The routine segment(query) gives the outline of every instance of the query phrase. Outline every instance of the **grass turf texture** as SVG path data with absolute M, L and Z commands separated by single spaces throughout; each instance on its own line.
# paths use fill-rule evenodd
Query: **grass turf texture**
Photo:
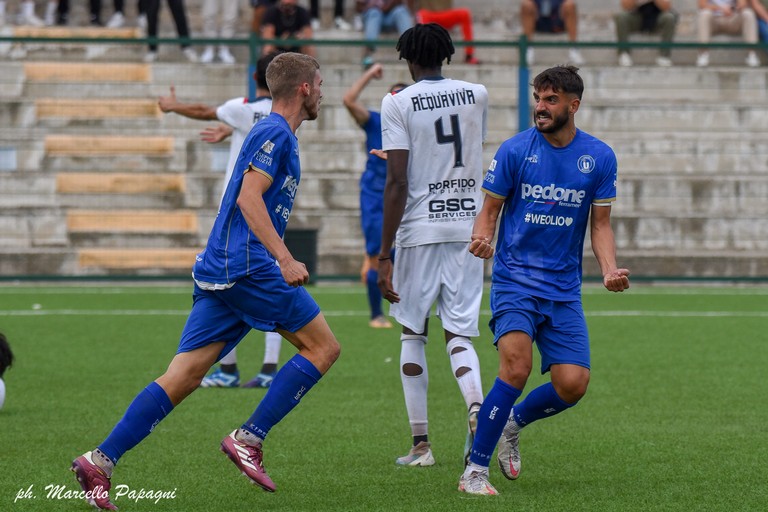
M 464 405 L 450 371 L 438 321 L 432 321 L 428 351 L 430 386 L 430 436 L 437 465 L 430 468 L 397 468 L 393 459 L 409 450 L 410 438 L 398 372 L 399 346 L 397 330 L 368 329 L 366 300 L 362 286 L 311 287 L 343 347 L 341 359 L 291 414 L 271 432 L 265 446 L 265 466 L 279 488 L 271 495 L 249 484 L 218 449 L 219 440 L 246 419 L 265 392 L 257 389 L 200 389 L 188 398 L 143 442 L 120 461 L 112 483 L 136 490 L 175 491 L 175 499 L 131 501 L 126 495 L 115 502 L 124 511 L 387 511 L 698 510 L 762 510 L 767 502 L 768 428 L 765 369 L 768 364 L 768 288 L 657 288 L 639 285 L 619 296 L 590 286 L 583 297 L 592 339 L 592 383 L 586 396 L 576 409 L 526 428 L 521 437 L 523 472 L 520 480 L 508 483 L 493 465 L 490 478 L 501 493 L 498 497 L 469 497 L 456 491 L 466 427 Z M 0 329 L 8 336 L 18 360 L 5 376 L 8 398 L 0 414 L 0 511 L 53 511 L 90 510 L 82 500 L 46 498 L 48 484 L 80 490 L 68 468 L 72 459 L 102 441 L 138 391 L 163 372 L 173 354 L 192 299 L 189 286 L 6 286 L 0 290 Z M 487 326 L 489 306 L 484 302 L 478 349 L 486 392 L 496 375 L 498 361 Z M 237 349 L 243 381 L 258 372 L 263 352 L 263 334 L 252 332 Z M 526 392 L 544 380 L 536 362 Z M 18 492 L 30 487 L 35 497 L 14 501 Z M 296 352 L 284 341 L 281 363 Z

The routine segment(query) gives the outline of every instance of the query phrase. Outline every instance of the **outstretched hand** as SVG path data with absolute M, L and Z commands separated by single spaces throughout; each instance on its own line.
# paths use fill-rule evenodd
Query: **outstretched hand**
M 177 101 L 175 91 L 175 86 L 171 84 L 170 89 L 170 96 L 161 96 L 158 100 L 158 105 L 161 111 L 165 113 L 171 112 L 173 108 Z
M 208 126 L 200 132 L 201 140 L 210 143 L 217 143 L 222 141 L 231 135 L 232 129 L 228 126 L 221 124 L 216 124 L 218 125 Z
M 627 269 L 617 269 L 607 273 L 603 277 L 603 283 L 606 289 L 615 292 L 622 292 L 630 287 L 629 279 L 630 271 Z

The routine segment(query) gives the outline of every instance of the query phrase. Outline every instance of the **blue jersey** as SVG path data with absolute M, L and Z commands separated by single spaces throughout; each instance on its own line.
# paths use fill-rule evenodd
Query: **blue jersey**
M 386 181 L 387 165 L 386 160 L 374 155 L 370 154 L 371 149 L 382 149 L 381 118 L 380 113 L 373 111 L 369 111 L 369 120 L 360 127 L 365 131 L 366 137 L 366 148 L 368 156 L 365 170 L 362 175 L 360 181 L 360 189 L 367 192 L 383 193 Z
M 236 172 L 231 179 L 224 196 L 205 249 L 197 257 L 192 273 L 198 283 L 227 286 L 247 275 L 257 274 L 262 269 L 273 269 L 276 263 L 273 257 L 249 228 L 244 217 L 237 204 L 245 172 Z M 260 172 L 272 181 L 263 198 L 273 226 L 279 235 L 283 237 L 292 208 L 300 179 L 300 169 L 298 141 L 285 119 L 277 113 L 271 113 L 268 117 L 254 125 L 243 144 L 235 169 L 244 169 L 248 172 Z
M 562 148 L 554 147 L 533 127 L 503 142 L 497 153 L 484 179 L 483 189 L 487 194 L 505 201 L 499 229 L 492 278 L 494 287 L 518 291 L 555 301 L 579 300 L 580 296 L 583 245 L 591 204 L 611 204 L 616 198 L 617 161 L 613 150 L 600 140 L 578 129 L 570 145 Z

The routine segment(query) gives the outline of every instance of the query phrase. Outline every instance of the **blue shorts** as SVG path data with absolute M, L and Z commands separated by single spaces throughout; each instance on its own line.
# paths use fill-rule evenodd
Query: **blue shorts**
M 581 301 L 554 301 L 540 298 L 519 292 L 506 290 L 498 291 L 492 286 L 490 300 L 492 315 L 489 325 L 494 335 L 494 345 L 505 334 L 514 331 L 522 331 L 529 335 L 536 344 L 541 357 L 541 374 L 546 373 L 552 364 L 573 364 L 590 369 L 590 352 L 588 331 Z
M 276 265 L 276 271 L 267 276 L 249 276 L 238 281 L 229 289 L 213 291 L 204 290 L 195 285 L 193 296 L 193 306 L 182 333 L 177 353 L 188 352 L 215 342 L 225 341 L 226 345 L 220 354 L 219 359 L 233 349 L 252 328 L 269 333 L 277 328 L 290 332 L 297 331 L 314 319 L 320 312 L 320 308 L 304 287 L 291 287 L 285 281 Z
M 365 240 L 366 254 L 370 256 L 376 255 L 380 252 L 381 246 L 381 239 L 383 219 L 383 193 L 365 191 L 361 189 L 360 196 L 361 224 Z

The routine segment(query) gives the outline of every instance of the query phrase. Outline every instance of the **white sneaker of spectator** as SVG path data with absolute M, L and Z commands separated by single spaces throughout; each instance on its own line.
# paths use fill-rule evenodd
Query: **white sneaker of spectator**
M 124 26 L 125 22 L 125 18 L 122 12 L 115 12 L 108 21 L 106 25 L 107 28 L 119 28 Z
M 708 66 L 710 61 L 710 57 L 708 52 L 703 52 L 698 55 L 696 62 L 696 66 L 699 67 L 706 67 Z
M 358 14 L 354 16 L 352 24 L 354 32 L 355 31 L 362 31 L 364 27 L 362 16 Z
M 145 14 L 140 14 L 137 18 L 137 26 L 140 30 L 145 31 L 147 30 L 147 24 L 148 26 L 147 17 Z
M 144 55 L 143 60 L 146 63 L 153 63 L 157 61 L 158 55 L 157 51 L 149 51 Z
M 201 63 L 207 64 L 212 62 L 214 59 L 214 47 L 209 45 L 205 47 L 205 48 L 199 59 Z
M 49 1 L 46 5 L 46 9 L 44 18 L 44 22 L 46 26 L 54 26 L 56 21 L 55 18 L 58 3 L 53 1 Z
M 580 51 L 574 47 L 569 50 L 569 62 L 576 66 L 584 65 L 585 61 Z
M 749 52 L 745 61 L 747 66 L 752 67 L 756 67 L 760 66 L 760 60 L 756 53 L 753 51 L 749 51 Z
M 625 67 L 629 67 L 633 66 L 633 61 L 630 54 L 626 52 L 623 52 L 619 54 L 618 62 L 619 66 Z
M 662 67 L 670 67 L 674 64 L 673 63 L 669 57 L 661 56 L 656 57 L 656 62 L 657 66 Z
M 219 46 L 218 57 L 221 62 L 225 64 L 233 64 L 237 61 L 232 54 L 227 46 Z
M 320 20 L 317 18 L 312 18 L 310 22 L 310 25 L 313 31 L 317 31 L 320 29 L 321 25 Z
M 351 25 L 345 20 L 341 17 L 336 17 L 334 21 L 335 27 L 340 30 L 346 31 L 350 31 L 352 29 L 352 25 Z
M 182 50 L 182 52 L 184 56 L 187 60 L 188 62 L 195 63 L 199 62 L 199 59 L 197 54 L 194 50 L 194 49 L 190 47 L 187 47 Z
M 527 65 L 530 66 L 534 64 L 535 60 L 535 53 L 534 48 L 530 47 L 526 49 L 526 57 Z

